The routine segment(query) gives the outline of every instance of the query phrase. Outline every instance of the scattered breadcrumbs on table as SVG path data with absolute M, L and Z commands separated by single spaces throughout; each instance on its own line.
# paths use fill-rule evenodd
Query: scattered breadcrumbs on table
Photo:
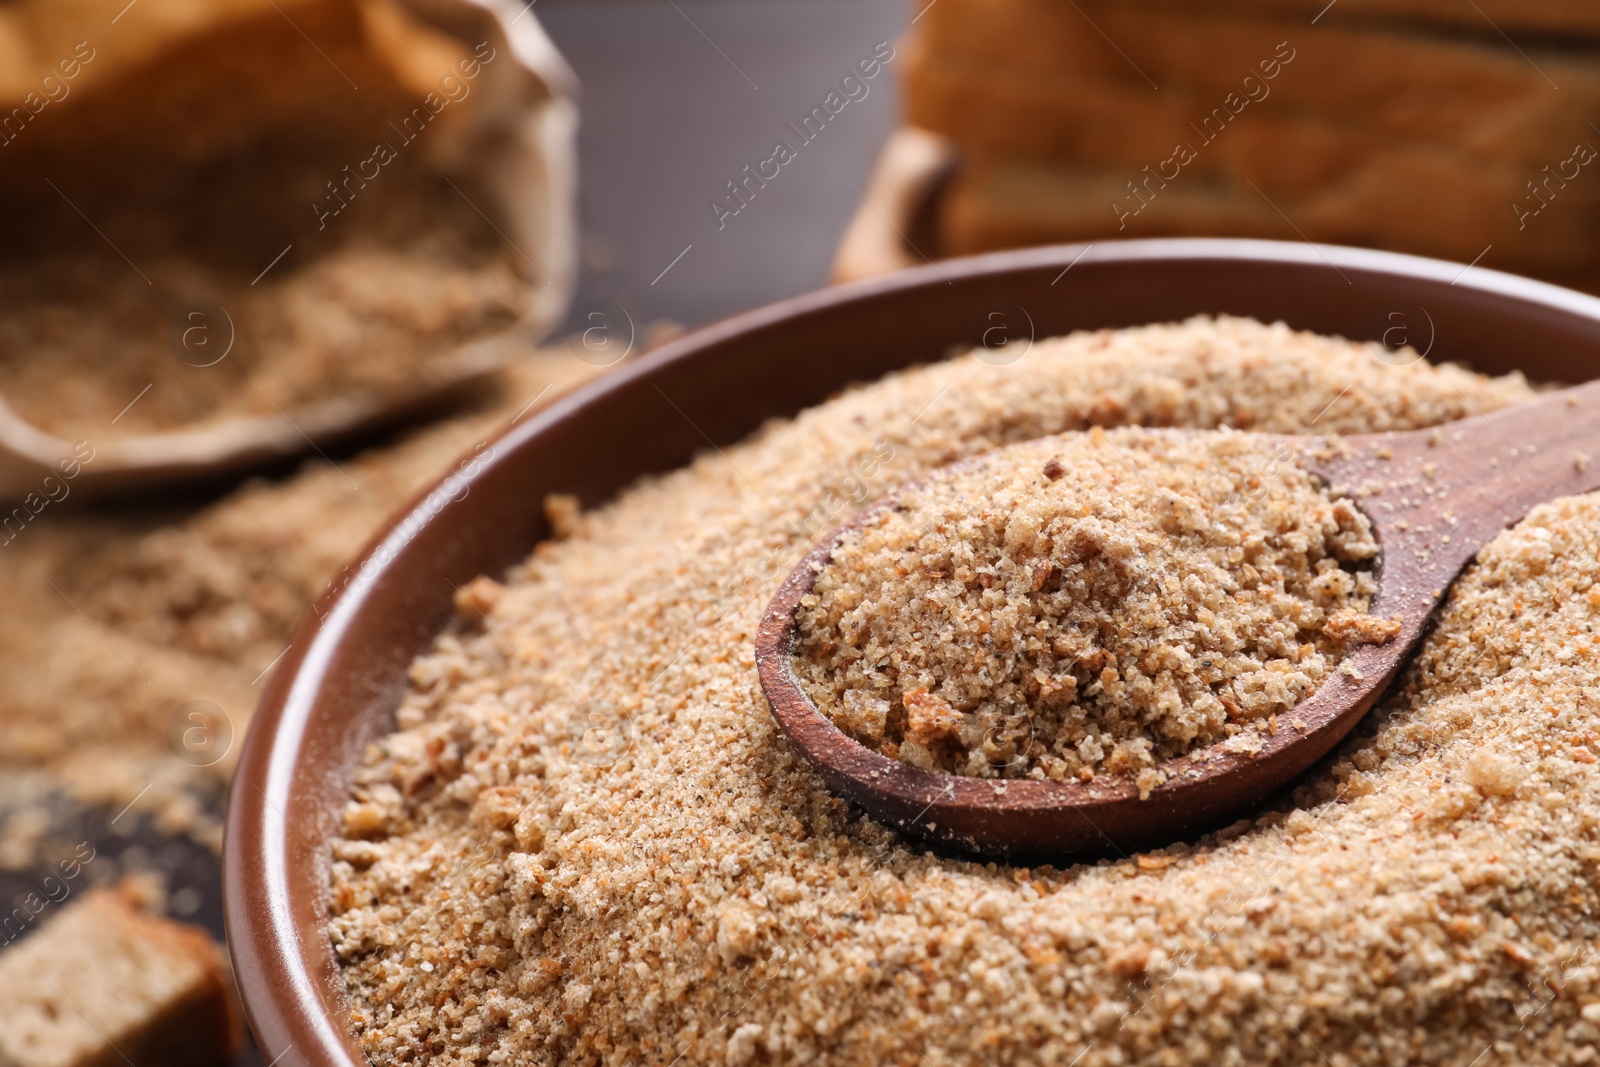
M 283 652 L 295 627 L 325 590 L 345 579 L 341 567 L 402 501 L 464 455 L 481 455 L 489 437 L 537 396 L 549 397 L 596 372 L 563 349 L 523 350 L 476 398 L 435 423 L 378 443 L 333 465 L 319 457 L 283 477 L 251 479 L 215 499 L 130 506 L 51 507 L 0 544 L 0 601 L 18 609 L 0 614 L 0 778 L 36 769 L 78 801 L 116 812 L 133 802 L 166 833 L 190 835 L 220 850 L 221 822 L 201 802 L 219 797 L 232 771 L 269 668 Z M 231 749 L 212 766 L 195 767 L 169 749 L 168 724 L 176 709 L 195 698 L 216 703 L 232 723 Z M 0 814 L 0 860 L 9 848 L 27 863 L 26 836 Z
M 1143 796 L 1165 779 L 1158 763 L 1230 737 L 1242 745 L 1316 689 L 1363 633 L 1351 620 L 1363 617 L 1375 587 L 1370 568 L 1379 551 L 1366 516 L 1348 500 L 1333 500 L 1271 437 L 1126 428 L 1056 436 L 1014 445 L 937 472 L 843 535 L 797 611 L 796 673 L 810 699 L 853 738 L 922 770 L 973 776 L 1092 780 L 1098 771 L 1135 776 Z
M 394 733 L 372 745 L 356 775 L 330 866 L 330 938 L 349 990 L 348 1021 L 373 1063 L 944 1064 L 1585 1063 L 1600 1040 L 1600 976 L 1593 916 L 1600 873 L 1599 706 L 1593 630 L 1600 604 L 1600 494 L 1550 503 L 1496 539 L 1458 582 L 1398 691 L 1278 808 L 1186 844 L 1057 869 L 978 863 L 929 853 L 834 798 L 778 731 L 761 696 L 752 657 L 756 626 L 784 573 L 856 506 L 958 459 L 1006 444 L 1103 424 L 1351 433 L 1432 426 L 1531 397 L 1521 378 L 1488 379 L 1448 367 L 1385 365 L 1371 348 L 1230 318 L 1040 340 L 1020 363 L 996 368 L 969 356 L 887 376 L 666 475 L 644 479 L 462 605 L 462 618 L 413 664 Z

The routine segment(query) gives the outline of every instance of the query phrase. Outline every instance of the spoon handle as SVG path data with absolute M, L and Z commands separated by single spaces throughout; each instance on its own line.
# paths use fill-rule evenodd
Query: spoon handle
M 1324 478 L 1335 490 L 1352 496 L 1372 522 L 1383 550 L 1381 580 L 1383 608 L 1419 623 L 1461 568 L 1488 542 L 1543 502 L 1600 488 L 1600 384 L 1599 380 L 1484 415 L 1430 430 L 1343 438 L 1335 448 L 1307 458 L 1306 466 Z

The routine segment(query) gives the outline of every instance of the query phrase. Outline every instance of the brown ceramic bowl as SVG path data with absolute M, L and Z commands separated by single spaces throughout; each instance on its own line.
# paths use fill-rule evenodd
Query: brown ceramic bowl
M 547 532 L 541 501 L 547 492 L 575 492 L 587 505 L 602 502 L 644 473 L 676 468 L 710 444 L 735 442 L 770 417 L 792 415 L 853 381 L 867 380 L 977 341 L 999 311 L 1011 330 L 1045 337 L 1084 328 L 1126 326 L 1223 311 L 1352 338 L 1411 342 L 1435 361 L 1460 361 L 1489 373 L 1520 369 L 1539 380 L 1576 382 L 1600 369 L 1600 299 L 1495 272 L 1395 254 L 1294 243 L 1230 240 L 1154 240 L 1043 248 L 958 260 L 792 299 L 692 333 L 570 395 L 500 435 L 475 471 L 441 483 L 401 512 L 300 628 L 271 680 L 245 743 L 232 788 L 225 851 L 225 906 L 233 962 L 251 1024 L 267 1063 L 356 1067 L 365 1058 L 344 1024 L 342 986 L 324 934 L 327 855 L 351 771 L 366 743 L 388 729 L 412 658 L 427 647 L 451 611 L 452 586 L 520 561 Z

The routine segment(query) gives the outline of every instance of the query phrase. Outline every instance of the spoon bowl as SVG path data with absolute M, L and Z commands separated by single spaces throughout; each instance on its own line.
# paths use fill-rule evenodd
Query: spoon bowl
M 1215 744 L 1158 765 L 1168 778 L 1144 797 L 1130 777 L 1106 774 L 1086 782 L 962 777 L 919 770 L 868 748 L 846 735 L 806 696 L 793 669 L 797 609 L 845 535 L 899 502 L 896 494 L 881 498 L 823 539 L 789 574 L 763 616 L 755 645 L 759 677 L 773 716 L 834 792 L 903 831 L 985 855 L 1017 859 L 1056 858 L 1150 846 L 1217 823 L 1258 803 L 1310 767 L 1344 737 L 1377 701 L 1419 642 L 1429 619 L 1454 577 L 1490 539 L 1543 502 L 1600 488 L 1600 467 L 1587 458 L 1600 455 L 1600 382 L 1592 382 L 1493 413 L 1428 430 L 1331 438 L 1259 435 L 1269 454 L 1288 457 L 1361 508 L 1371 523 L 1381 551 L 1370 615 L 1399 621 L 1399 632 L 1387 643 L 1356 646 L 1314 693 L 1278 717 L 1278 727 L 1248 754 Z

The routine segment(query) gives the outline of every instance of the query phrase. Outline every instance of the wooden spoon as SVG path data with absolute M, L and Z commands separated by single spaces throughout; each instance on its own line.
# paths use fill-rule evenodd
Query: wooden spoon
M 1127 776 L 1103 774 L 1088 782 L 970 778 L 922 771 L 873 751 L 844 734 L 806 696 L 794 675 L 795 611 L 845 533 L 898 501 L 893 495 L 880 499 L 822 541 L 786 578 L 761 621 L 755 650 L 759 677 L 774 717 L 832 790 L 901 830 L 985 854 L 1018 858 L 1056 858 L 1170 842 L 1185 832 L 1217 823 L 1263 799 L 1325 755 L 1377 700 L 1421 638 L 1426 623 L 1452 580 L 1481 547 L 1540 503 L 1600 488 L 1600 380 L 1493 413 L 1427 430 L 1333 438 L 1263 435 L 1262 444 L 1320 477 L 1336 494 L 1347 495 L 1368 515 L 1381 549 L 1371 615 L 1400 620 L 1400 633 L 1386 644 L 1358 646 L 1314 693 L 1278 718 L 1279 727 L 1253 755 L 1206 747 L 1160 765 L 1169 778 L 1144 799 Z

